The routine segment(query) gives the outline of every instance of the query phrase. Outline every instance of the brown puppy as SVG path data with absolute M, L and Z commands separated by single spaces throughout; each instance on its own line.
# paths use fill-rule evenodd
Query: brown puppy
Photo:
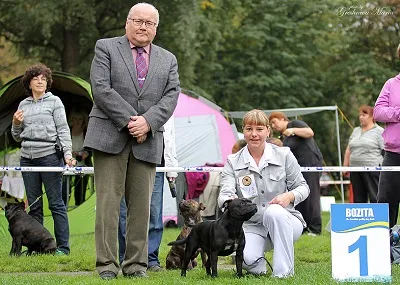
M 186 244 L 186 248 L 185 252 L 183 265 L 181 269 L 181 276 L 186 276 L 186 271 L 191 260 L 198 250 L 201 249 L 208 255 L 207 263 L 203 263 L 206 269 L 207 274 L 217 278 L 217 266 L 218 256 L 226 256 L 236 251 L 236 275 L 241 278 L 242 274 L 243 252 L 245 245 L 245 236 L 242 227 L 243 223 L 251 218 L 257 211 L 257 205 L 253 204 L 251 200 L 243 198 L 239 198 L 227 201 L 224 204 L 225 212 L 217 221 L 206 221 L 199 224 L 195 225 L 187 238 L 183 240 L 178 240 L 167 244 L 170 245 L 179 245 Z
M 48 230 L 35 219 L 25 212 L 25 205 L 22 201 L 21 203 L 8 203 L 5 209 L 6 217 L 9 223 L 9 231 L 12 237 L 12 245 L 10 255 L 16 255 L 20 257 L 22 246 L 26 246 L 28 250 L 28 254 L 29 256 L 32 252 L 45 254 L 49 253 L 54 254 L 56 250 L 56 242 Z
M 180 213 L 184 219 L 184 225 L 179 235 L 176 240 L 185 239 L 189 234 L 193 226 L 197 224 L 202 222 L 202 218 L 199 212 L 205 209 L 204 205 L 194 200 L 182 200 L 179 205 Z M 186 244 L 176 245 L 172 246 L 166 258 L 166 269 L 176 269 L 181 268 L 183 263 Z M 191 269 L 197 265 L 197 263 L 194 257 L 188 265 L 188 269 Z

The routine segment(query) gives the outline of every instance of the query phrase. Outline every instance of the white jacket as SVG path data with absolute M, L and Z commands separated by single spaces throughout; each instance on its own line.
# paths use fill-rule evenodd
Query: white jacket
M 307 198 L 310 190 L 303 176 L 299 165 L 293 154 L 288 147 L 279 147 L 266 142 L 262 161 L 260 160 L 260 167 L 254 166 L 251 162 L 249 151 L 246 146 L 236 153 L 228 156 L 221 178 L 221 188 L 218 199 L 219 208 L 225 201 L 230 199 L 234 193 L 243 198 L 243 181 L 247 184 L 255 185 L 256 194 L 251 199 L 253 203 L 257 205 L 258 212 L 248 221 L 244 222 L 244 228 L 245 232 L 252 232 L 266 237 L 267 233 L 262 223 L 262 217 L 271 200 L 278 195 L 290 191 L 294 194 L 295 200 L 285 209 L 299 219 L 305 228 L 306 224 L 300 212 L 295 210 L 295 206 Z M 248 179 L 245 182 L 244 178 Z
M 178 163 L 176 151 L 175 135 L 175 131 L 174 116 L 171 116 L 169 120 L 165 123 L 164 127 L 164 131 L 163 135 L 164 139 L 164 153 L 165 167 L 179 167 Z M 172 177 L 176 178 L 179 174 L 176 172 L 167 172 L 166 175 L 168 177 Z

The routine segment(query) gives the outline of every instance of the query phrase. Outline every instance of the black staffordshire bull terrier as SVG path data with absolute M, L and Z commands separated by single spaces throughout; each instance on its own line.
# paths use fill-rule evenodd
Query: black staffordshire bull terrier
M 25 205 L 23 201 L 19 203 L 8 203 L 5 209 L 6 217 L 9 223 L 9 231 L 12 237 L 12 245 L 10 255 L 16 255 L 20 257 L 22 246 L 26 246 L 28 250 L 28 255 L 32 254 L 33 250 L 36 253 L 47 254 L 49 253 L 54 254 L 56 250 L 56 242 L 48 230 L 35 219 L 25 212 Z
M 186 238 L 190 233 L 192 228 L 197 224 L 202 222 L 201 211 L 205 209 L 205 207 L 202 203 L 198 203 L 197 201 L 191 199 L 189 200 L 183 200 L 179 203 L 179 207 L 180 213 L 184 219 L 184 224 L 180 233 L 176 240 L 181 240 Z M 182 268 L 184 258 L 185 250 L 185 244 L 178 245 L 173 245 L 167 255 L 166 260 L 166 269 L 173 269 Z M 192 269 L 198 264 L 194 257 L 188 265 L 188 269 Z M 202 254 L 202 258 L 204 263 L 206 262 L 204 254 Z
M 245 244 L 245 239 L 244 232 L 242 228 L 243 222 L 249 220 L 257 211 L 257 206 L 248 199 L 238 198 L 224 203 L 225 210 L 221 218 L 215 221 L 205 221 L 193 227 L 188 237 L 182 240 L 171 242 L 168 245 L 186 244 L 185 256 L 183 265 L 181 269 L 181 276 L 185 277 L 187 268 L 189 263 L 200 247 L 208 256 L 207 261 L 205 264 L 207 274 L 217 278 L 217 266 L 218 256 L 226 256 L 231 254 L 236 250 L 236 275 L 241 278 L 242 274 L 243 252 Z

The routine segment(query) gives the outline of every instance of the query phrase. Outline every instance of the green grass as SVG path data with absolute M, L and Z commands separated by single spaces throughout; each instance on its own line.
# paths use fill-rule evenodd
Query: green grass
M 151 278 L 130 280 L 119 275 L 117 280 L 110 281 L 106 284 L 197 284 L 247 284 L 251 285 L 262 284 L 294 284 L 298 285 L 309 284 L 338 284 L 331 278 L 331 265 L 330 234 L 324 230 L 323 235 L 316 237 L 302 236 L 295 245 L 295 277 L 284 279 L 278 279 L 270 276 L 258 277 L 247 276 L 241 279 L 235 278 L 233 269 L 225 269 L 230 262 L 228 257 L 219 257 L 219 276 L 215 279 L 206 276 L 205 270 L 200 267 L 188 272 L 186 278 L 180 277 L 180 270 L 165 271 L 158 273 L 148 272 Z M 10 257 L 8 254 L 11 247 L 11 237 L 1 240 L 0 255 L 0 284 L 93 284 L 106 283 L 99 278 L 95 268 L 95 257 L 94 234 L 71 236 L 71 255 L 66 257 L 48 256 L 32 256 Z M 169 249 L 166 243 L 177 238 L 180 229 L 165 229 L 162 244 L 160 250 L 160 259 L 164 267 L 165 258 Z M 392 266 L 392 283 L 397 285 L 400 281 L 400 266 Z M 329 217 L 329 213 L 323 213 L 323 225 L 327 224 Z M 265 254 L 272 263 L 272 253 Z

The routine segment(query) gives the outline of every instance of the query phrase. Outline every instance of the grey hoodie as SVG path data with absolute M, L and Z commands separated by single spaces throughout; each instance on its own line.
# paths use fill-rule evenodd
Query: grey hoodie
M 71 152 L 72 146 L 70 131 L 67 121 L 64 105 L 59 97 L 55 96 L 49 91 L 45 95 L 36 101 L 31 96 L 20 102 L 18 109 L 23 111 L 24 120 L 20 126 L 12 125 L 11 133 L 14 139 L 18 142 L 22 141 L 21 146 L 21 156 L 27 158 L 31 159 L 43 157 L 55 153 L 55 144 L 58 137 L 64 152 L 64 158 L 68 158 L 72 156 Z

